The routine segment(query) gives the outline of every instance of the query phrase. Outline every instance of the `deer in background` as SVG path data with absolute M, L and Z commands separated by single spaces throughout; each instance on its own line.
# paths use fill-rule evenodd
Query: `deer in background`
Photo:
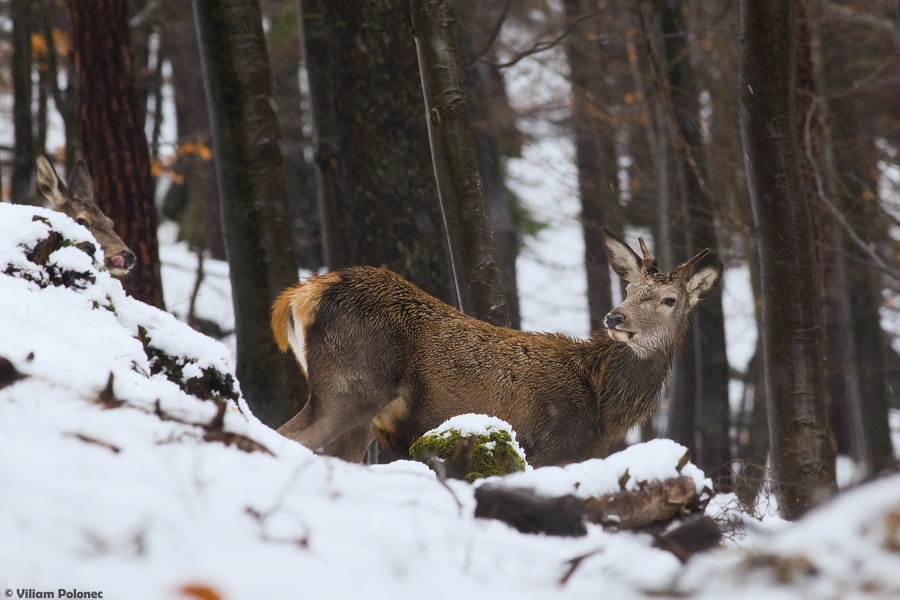
M 405 457 L 416 438 L 454 415 L 482 412 L 510 422 L 532 466 L 567 464 L 602 455 L 610 445 L 622 439 L 630 429 L 644 422 L 655 407 L 675 353 L 682 343 L 694 305 L 717 290 L 723 268 L 721 264 L 701 268 L 691 277 L 690 269 L 709 252 L 704 250 L 669 273 L 662 272 L 641 239 L 642 258 L 609 231 L 604 232 L 605 246 L 613 269 L 628 282 L 625 300 L 605 317 L 606 328 L 585 341 L 558 334 L 526 332 L 491 325 L 465 315 L 390 271 L 372 267 L 355 267 L 315 276 L 284 291 L 273 304 L 271 326 L 281 351 L 292 350 L 308 382 L 309 397 L 303 409 L 277 431 L 309 448 L 351 461 L 360 461 L 373 438 Z
M 122 277 L 127 274 L 136 261 L 135 255 L 115 232 L 113 221 L 102 212 L 95 202 L 93 183 L 86 167 L 82 161 L 78 161 L 70 176 L 68 186 L 64 185 L 51 163 L 46 157 L 40 155 L 37 159 L 37 188 L 39 195 L 51 204 L 54 209 L 65 214 L 89 230 L 100 245 L 105 257 L 105 266 L 114 277 Z

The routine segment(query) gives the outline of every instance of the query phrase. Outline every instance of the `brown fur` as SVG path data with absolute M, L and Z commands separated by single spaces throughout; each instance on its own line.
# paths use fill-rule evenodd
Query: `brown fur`
M 40 155 L 37 159 L 37 192 L 44 200 L 52 204 L 54 209 L 65 214 L 90 231 L 103 250 L 106 268 L 113 276 L 120 277 L 126 275 L 135 263 L 136 257 L 114 230 L 114 223 L 96 206 L 92 180 L 83 162 L 79 161 L 71 172 L 68 186 L 64 185 L 51 163 L 46 157 Z
M 304 409 L 278 431 L 310 447 L 354 461 L 360 461 L 367 445 L 375 436 L 403 456 L 415 438 L 453 416 L 470 412 L 494 415 L 511 423 L 532 465 L 564 464 L 597 456 L 650 415 L 687 324 L 691 306 L 714 289 L 722 268 L 706 268 L 692 278 L 657 273 L 654 262 L 644 262 L 618 239 L 609 234 L 606 247 L 630 283 L 628 297 L 612 314 L 625 314 L 613 332 L 628 341 L 615 341 L 606 330 L 585 341 L 558 334 L 533 333 L 493 326 L 465 315 L 424 292 L 392 271 L 370 267 L 354 267 L 311 279 L 285 291 L 274 304 L 272 326 L 280 347 L 286 349 L 290 327 L 300 328 L 305 342 L 310 397 Z M 673 308 L 664 303 L 673 296 L 678 300 Z

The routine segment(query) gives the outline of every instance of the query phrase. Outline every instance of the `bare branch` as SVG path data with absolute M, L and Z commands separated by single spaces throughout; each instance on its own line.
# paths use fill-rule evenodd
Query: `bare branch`
M 561 43 L 567 37 L 582 23 L 603 13 L 614 3 L 612 1 L 600 8 L 585 14 L 572 21 L 561 33 L 551 40 L 537 42 L 530 48 L 518 54 L 510 60 L 500 63 L 496 63 L 489 61 L 485 61 L 497 68 L 504 68 L 513 66 L 525 58 L 553 48 Z
M 463 68 L 467 70 L 475 65 L 482 58 L 487 54 L 495 42 L 505 22 L 514 0 L 507 0 L 507 1 L 492 31 L 482 49 L 475 53 L 474 55 L 463 62 Z

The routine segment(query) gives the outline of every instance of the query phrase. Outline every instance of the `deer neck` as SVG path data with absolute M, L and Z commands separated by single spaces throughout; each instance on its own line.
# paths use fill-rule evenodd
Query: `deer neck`
M 598 425 L 604 439 L 620 439 L 632 428 L 644 422 L 658 402 L 660 392 L 671 368 L 674 350 L 637 348 L 631 344 L 599 338 L 594 343 L 598 346 L 594 351 L 596 363 L 593 372 L 593 383 L 596 391 L 598 404 Z

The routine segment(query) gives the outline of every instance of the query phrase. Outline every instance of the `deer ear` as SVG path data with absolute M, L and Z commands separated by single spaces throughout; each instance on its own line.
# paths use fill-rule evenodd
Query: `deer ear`
M 705 267 L 697 271 L 685 284 L 688 295 L 689 306 L 693 307 L 701 300 L 713 294 L 718 289 L 723 269 L 723 265 L 719 263 L 715 265 Z
M 84 163 L 80 160 L 74 168 L 70 176 L 68 187 L 72 198 L 87 204 L 95 204 L 94 197 L 94 191 L 91 177 Z
M 642 278 L 641 267 L 642 262 L 638 255 L 624 242 L 607 230 L 603 229 L 603 235 L 604 243 L 610 264 L 616 273 L 627 281 L 632 282 L 638 281 Z
M 59 178 L 51 162 L 45 156 L 38 156 L 36 161 L 37 171 L 36 181 L 38 194 L 46 200 L 52 203 L 56 209 L 60 209 L 68 200 L 65 186 Z

